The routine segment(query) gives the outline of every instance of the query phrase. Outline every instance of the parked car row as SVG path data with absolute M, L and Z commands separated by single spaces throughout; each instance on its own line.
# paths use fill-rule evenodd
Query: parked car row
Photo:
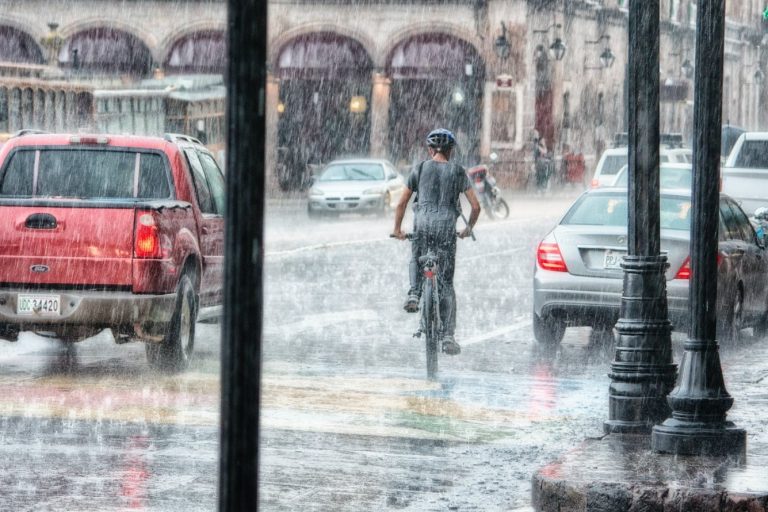
M 618 319 L 623 289 L 623 271 L 620 265 L 627 250 L 628 198 L 629 177 L 626 161 L 627 147 L 607 149 L 597 164 L 592 188 L 577 199 L 560 221 L 538 245 L 533 280 L 534 301 L 533 318 L 534 337 L 541 343 L 558 344 L 568 326 L 588 326 L 598 330 L 610 330 Z M 768 332 L 768 235 L 766 231 L 768 204 L 768 133 L 746 133 L 739 135 L 721 169 L 721 190 L 719 206 L 718 247 L 717 318 L 718 340 L 726 342 L 738 340 L 743 329 L 752 328 L 756 335 L 763 336 Z M 685 331 L 690 323 L 688 289 L 691 273 L 689 249 L 690 239 L 691 192 L 693 173 L 690 150 L 683 148 L 661 148 L 660 153 L 659 183 L 660 190 L 661 251 L 668 257 L 669 267 L 665 275 L 669 317 L 675 330 Z

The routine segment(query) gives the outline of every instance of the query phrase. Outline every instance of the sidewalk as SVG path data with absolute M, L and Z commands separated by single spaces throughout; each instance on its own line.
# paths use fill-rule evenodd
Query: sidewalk
M 768 340 L 752 338 L 740 346 L 721 348 L 723 372 L 729 393 L 734 399 L 734 406 L 728 413 L 728 419 L 747 432 L 746 460 L 741 462 L 723 457 L 698 457 L 657 454 L 650 449 L 651 435 L 610 435 L 602 438 L 588 439 L 556 461 L 541 468 L 532 477 L 532 503 L 536 511 L 583 512 L 657 511 L 728 512 L 768 512 L 768 428 L 766 424 L 768 397 Z

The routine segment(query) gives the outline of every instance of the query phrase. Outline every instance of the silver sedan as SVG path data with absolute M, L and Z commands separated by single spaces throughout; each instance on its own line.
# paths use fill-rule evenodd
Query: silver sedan
M 308 202 L 308 215 L 313 217 L 323 214 L 358 213 L 375 213 L 383 215 L 391 211 L 398 202 L 405 187 L 404 180 L 389 161 L 376 159 L 334 160 L 315 178 L 309 191 Z
M 533 281 L 534 295 L 533 327 L 536 339 L 543 343 L 556 344 L 560 342 L 567 326 L 589 326 L 597 330 L 610 330 L 618 319 L 623 285 L 623 271 L 620 266 L 627 249 L 628 198 L 626 188 L 592 189 L 578 198 L 556 227 L 538 245 Z M 739 337 L 743 328 L 753 327 L 756 335 L 763 336 L 768 326 L 768 258 L 764 240 L 759 240 L 748 218 L 732 198 L 721 194 L 719 207 L 720 211 L 717 292 L 718 340 L 733 341 Z M 688 285 L 691 275 L 689 252 L 691 203 L 690 190 L 662 190 L 660 201 L 661 225 L 661 251 L 667 255 L 669 265 L 666 278 L 669 317 L 675 330 L 686 331 L 690 322 L 688 307 Z

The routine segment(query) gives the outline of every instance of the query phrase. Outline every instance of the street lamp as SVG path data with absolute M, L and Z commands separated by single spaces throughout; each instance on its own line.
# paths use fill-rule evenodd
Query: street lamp
M 758 68 L 755 72 L 753 76 L 754 82 L 758 85 L 762 85 L 765 80 L 765 74 L 762 70 L 762 69 Z
M 554 42 L 549 46 L 549 50 L 552 57 L 557 61 L 561 61 L 563 58 L 567 50 L 567 46 L 560 37 L 555 37 Z M 545 29 L 539 30 L 533 30 L 532 33 L 536 33 L 547 34 L 552 27 L 560 30 L 561 25 L 557 23 L 551 25 Z
M 590 67 L 585 67 L 585 69 L 605 69 L 610 68 L 613 64 L 615 60 L 615 56 L 607 45 L 599 56 L 601 66 L 600 68 Z M 597 40 L 591 41 L 585 41 L 586 44 L 598 44 L 604 39 L 610 40 L 610 36 L 603 33 Z
M 680 68 L 682 73 L 685 78 L 689 79 L 693 77 L 694 69 L 694 67 L 689 59 L 685 59 Z
M 494 45 L 494 49 L 498 57 L 502 60 L 506 60 L 510 53 L 510 46 L 509 42 L 506 37 L 507 30 L 505 25 L 503 21 L 501 23 L 502 30 L 502 34 L 495 39 Z
M 557 37 L 549 48 L 551 53 L 555 60 L 560 61 L 564 56 L 566 52 L 567 47 L 561 38 Z
M 610 49 L 606 47 L 600 56 L 600 60 L 602 67 L 606 69 L 611 67 L 616 58 Z

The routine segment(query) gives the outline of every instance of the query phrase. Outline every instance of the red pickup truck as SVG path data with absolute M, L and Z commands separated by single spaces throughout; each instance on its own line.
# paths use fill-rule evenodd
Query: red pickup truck
M 195 325 L 200 308 L 220 308 L 222 297 L 225 186 L 223 175 L 212 155 L 195 139 L 179 135 L 152 137 L 97 135 L 30 134 L 9 139 L 0 150 L 0 337 L 15 340 L 20 330 L 33 331 L 75 342 L 109 327 L 118 343 L 136 340 L 145 341 L 148 362 L 156 368 L 174 371 L 186 369 L 194 347 Z

